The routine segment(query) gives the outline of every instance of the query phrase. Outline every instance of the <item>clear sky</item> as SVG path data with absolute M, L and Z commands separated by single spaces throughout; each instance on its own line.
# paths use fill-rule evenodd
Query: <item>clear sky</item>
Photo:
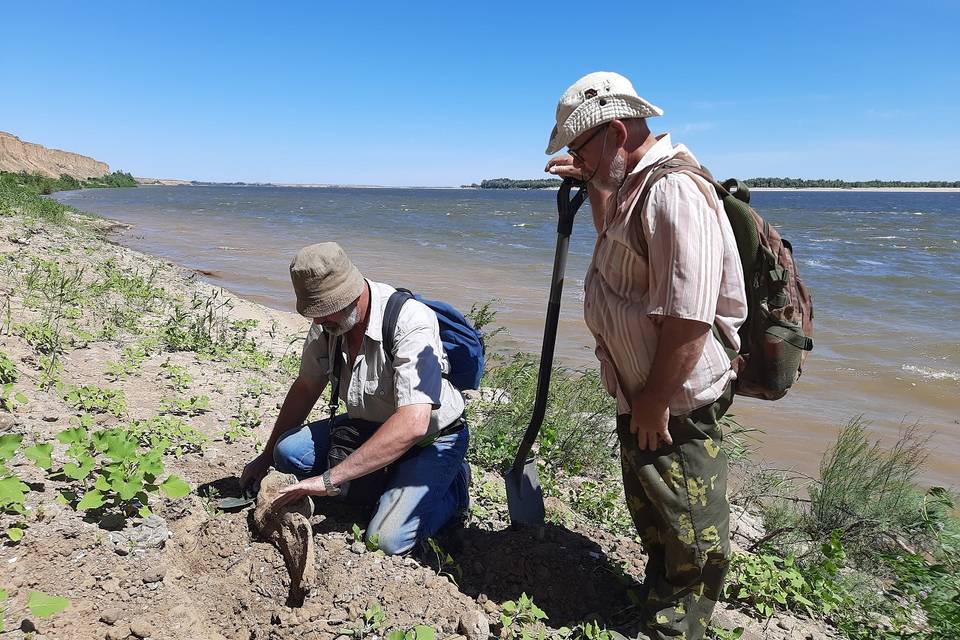
M 960 2 L 953 0 L 793 2 L 616 2 L 544 3 L 212 2 L 6 3 L 0 12 L 0 128 L 33 142 L 90 155 L 136 175 L 206 180 L 449 186 L 495 177 L 539 177 L 557 98 L 579 76 L 595 70 L 616 70 L 632 80 L 639 93 L 665 110 L 665 116 L 650 121 L 653 131 L 669 131 L 720 177 L 788 176 L 857 179 L 960 179 Z

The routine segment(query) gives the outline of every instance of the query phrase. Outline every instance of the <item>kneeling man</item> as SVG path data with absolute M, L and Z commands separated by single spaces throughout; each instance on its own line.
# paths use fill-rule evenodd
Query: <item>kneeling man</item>
M 394 287 L 364 279 L 337 243 L 321 243 L 302 248 L 289 266 L 300 314 L 314 320 L 303 349 L 300 372 L 287 394 L 264 451 L 244 468 L 240 485 L 247 486 L 259 481 L 273 464 L 279 471 L 296 475 L 301 481 L 284 489 L 276 501 L 278 505 L 307 496 L 336 496 L 342 493 L 354 503 L 367 493 L 377 505 L 366 535 L 388 554 L 404 553 L 431 536 L 467 506 L 469 473 L 465 458 L 469 437 L 463 417 L 464 404 L 462 394 L 444 377 L 450 367 L 442 345 L 436 313 L 420 302 L 410 298 L 401 308 L 390 355 L 384 349 L 382 330 L 385 307 Z M 347 415 L 303 424 L 328 382 L 340 372 L 339 398 L 346 403 Z

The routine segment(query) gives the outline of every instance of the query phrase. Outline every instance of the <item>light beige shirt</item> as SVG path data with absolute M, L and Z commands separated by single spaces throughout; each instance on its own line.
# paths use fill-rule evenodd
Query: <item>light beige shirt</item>
M 683 172 L 670 174 L 655 183 L 641 212 L 635 205 L 620 217 L 616 211 L 609 212 L 599 233 L 589 271 L 585 279 L 585 320 L 596 340 L 604 387 L 618 399 L 618 412 L 630 413 L 630 400 L 644 388 L 656 353 L 660 322 L 664 316 L 694 320 L 717 327 L 733 346 L 739 348 L 738 329 L 746 318 L 747 310 L 742 270 L 734 234 L 714 188 L 702 178 Z M 702 354 L 691 374 L 668 404 L 672 415 L 682 415 L 716 400 L 735 375 L 721 343 L 710 332 Z M 674 147 L 666 134 L 644 156 L 632 172 L 637 173 L 656 162 L 679 155 L 695 163 L 693 155 L 682 145 Z M 636 227 L 639 223 L 648 243 L 647 255 L 637 246 Z
M 334 354 L 336 338 L 330 338 L 319 324 L 313 324 L 307 336 L 301 360 L 300 375 L 326 385 L 332 373 L 333 357 L 342 358 L 340 394 L 350 417 L 381 423 L 386 422 L 400 407 L 413 404 L 431 404 L 433 408 L 428 433 L 434 433 L 451 424 L 463 414 L 464 402 L 461 393 L 442 375 L 450 369 L 442 344 L 436 314 L 427 306 L 416 300 L 409 300 L 402 306 L 398 319 L 394 342 L 395 356 L 390 360 L 382 346 L 383 316 L 388 299 L 395 289 L 387 285 L 367 280 L 370 290 L 370 303 L 367 327 L 355 362 L 350 366 L 347 353 Z

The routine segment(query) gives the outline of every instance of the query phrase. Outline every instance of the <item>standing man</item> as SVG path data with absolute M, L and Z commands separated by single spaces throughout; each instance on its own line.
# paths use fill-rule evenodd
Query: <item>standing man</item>
M 644 585 L 647 589 L 641 623 L 651 639 L 703 638 L 729 564 L 729 505 L 726 498 L 727 460 L 722 450 L 719 421 L 731 404 L 735 375 L 721 339 L 732 349 L 739 349 L 738 330 L 748 312 L 736 239 L 712 184 L 688 172 L 673 172 L 648 185 L 653 170 L 666 161 L 698 164 L 686 146 L 672 144 L 669 134 L 652 135 L 645 119 L 663 114 L 660 109 L 637 95 L 630 81 L 617 73 L 597 72 L 581 78 L 562 95 L 556 111 L 556 122 L 546 152 L 552 154 L 567 146 L 567 154 L 549 159 L 546 172 L 586 182 L 598 237 L 585 285 L 585 320 L 595 338 L 604 386 L 617 399 L 622 471 L 628 506 L 649 557 Z
M 304 346 L 299 375 L 290 387 L 264 451 L 243 469 L 241 486 L 259 483 L 272 465 L 282 472 L 295 474 L 301 481 L 280 491 L 275 507 L 308 496 L 336 496 L 345 490 L 351 499 L 360 485 L 375 486 L 376 510 L 366 532 L 367 538 L 387 554 L 404 553 L 431 536 L 468 505 L 469 466 L 464 462 L 469 438 L 463 416 L 464 404 L 462 394 L 444 377 L 449 368 L 435 311 L 413 298 L 401 306 L 390 355 L 384 350 L 383 316 L 394 287 L 364 279 L 337 243 L 328 242 L 309 246 L 299 251 L 289 266 L 300 315 L 314 319 Z M 334 372 L 339 359 L 340 399 L 346 403 L 347 416 L 303 424 Z

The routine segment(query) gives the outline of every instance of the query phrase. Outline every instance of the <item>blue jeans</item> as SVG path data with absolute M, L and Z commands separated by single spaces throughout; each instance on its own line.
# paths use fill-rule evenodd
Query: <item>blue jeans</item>
M 425 447 L 415 446 L 390 466 L 385 488 L 377 503 L 375 512 L 366 530 L 367 541 L 375 540 L 386 554 L 402 554 L 435 534 L 457 514 L 468 507 L 468 469 L 464 462 L 469 440 L 469 430 L 464 428 L 458 432 L 440 437 Z M 274 449 L 274 466 L 283 473 L 291 473 L 302 479 L 323 473 L 328 467 L 327 455 L 330 447 L 329 420 L 321 420 L 290 430 L 281 436 Z

